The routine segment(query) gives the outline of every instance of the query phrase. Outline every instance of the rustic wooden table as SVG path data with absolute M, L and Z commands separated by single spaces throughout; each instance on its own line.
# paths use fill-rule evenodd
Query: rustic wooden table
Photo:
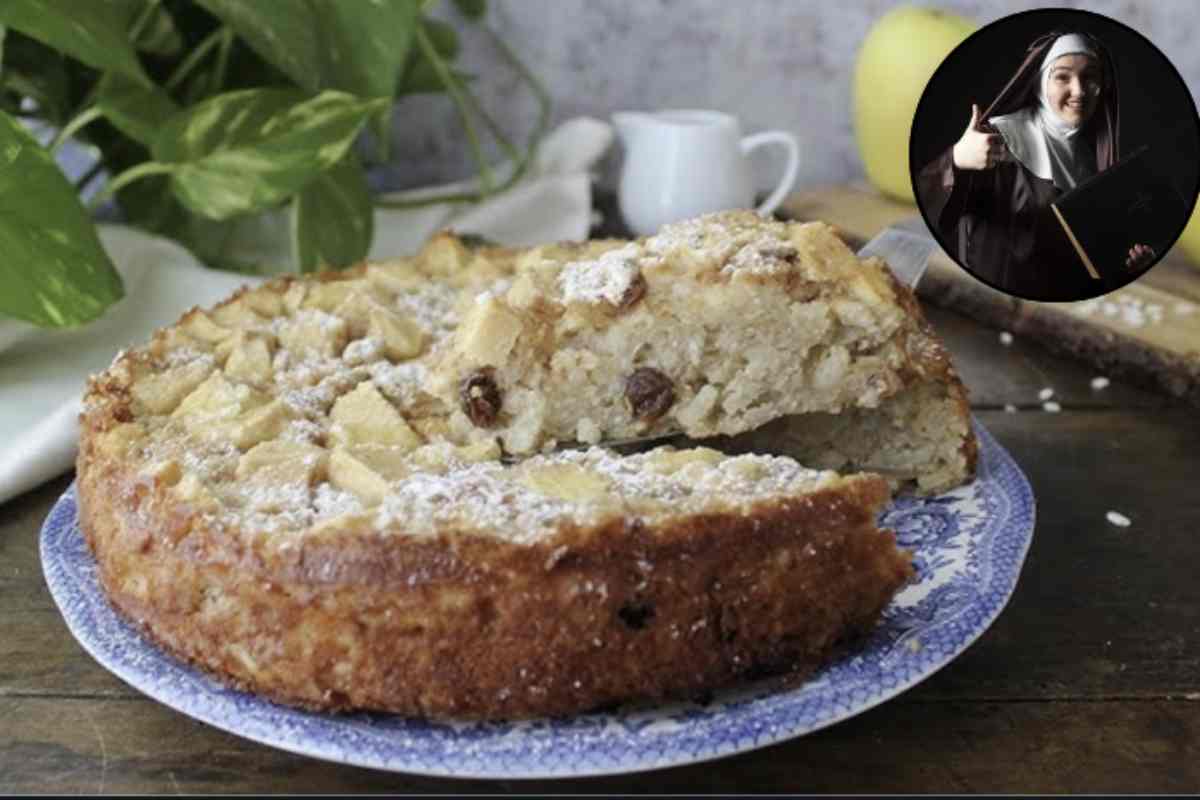
M 1099 392 L 1090 388 L 1093 372 L 1020 339 L 1004 348 L 993 331 L 952 313 L 933 310 L 930 315 L 955 354 L 978 416 L 1025 469 L 1038 501 L 1035 539 L 1014 597 L 995 625 L 962 656 L 918 687 L 868 712 L 815 734 L 717 762 L 632 775 L 569 781 L 486 781 L 446 780 L 380 772 L 312 760 L 259 745 L 201 724 L 137 693 L 95 663 L 72 639 L 45 587 L 38 557 L 38 532 L 51 506 L 72 480 L 67 475 L 0 506 L 0 792 L 493 792 L 1061 792 L 1200 791 L 1200 549 L 1200 424 L 1197 409 L 1117 383 Z M 1042 412 L 1037 393 L 1052 386 L 1063 412 Z M 1133 523 L 1124 529 L 1105 521 L 1109 509 L 1127 515 Z

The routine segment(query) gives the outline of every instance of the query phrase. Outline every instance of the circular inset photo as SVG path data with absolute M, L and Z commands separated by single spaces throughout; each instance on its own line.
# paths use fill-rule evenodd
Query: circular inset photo
M 947 56 L 926 86 L 914 118 L 909 153 L 914 193 L 926 223 L 946 251 L 971 274 L 995 288 L 1020 298 L 1041 301 L 1074 301 L 1097 297 L 1132 281 L 1154 265 L 1175 242 L 1189 218 L 1200 187 L 1200 120 L 1193 97 L 1176 69 L 1157 47 L 1135 30 L 1099 14 L 1073 10 L 1036 10 L 1005 17 L 977 31 Z

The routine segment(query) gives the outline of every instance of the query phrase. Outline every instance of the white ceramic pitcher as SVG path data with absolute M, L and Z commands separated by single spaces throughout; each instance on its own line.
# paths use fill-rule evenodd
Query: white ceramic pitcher
M 664 224 L 715 211 L 753 206 L 754 190 L 748 155 L 754 148 L 777 143 L 786 149 L 787 160 L 782 179 L 767 199 L 755 209 L 764 216 L 773 212 L 794 184 L 799 162 L 799 142 L 792 134 L 782 131 L 767 131 L 742 138 L 739 121 L 729 114 L 708 110 L 667 110 L 656 112 L 617 112 L 611 116 L 625 152 L 618 190 L 619 205 L 626 225 L 638 236 L 656 232 Z

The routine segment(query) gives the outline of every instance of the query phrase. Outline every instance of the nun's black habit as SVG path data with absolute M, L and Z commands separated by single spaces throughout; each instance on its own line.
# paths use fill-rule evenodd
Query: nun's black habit
M 918 199 L 930 225 L 935 227 L 947 249 L 981 279 L 1019 296 L 1039 300 L 1073 300 L 1093 296 L 1103 289 L 1089 274 L 1063 232 L 1049 205 L 1064 192 L 1051 181 L 1037 176 L 1016 159 L 1007 159 L 986 170 L 960 170 L 954 166 L 952 147 L 919 171 L 916 187 Z M 1119 108 L 1115 65 L 1107 49 L 1093 37 L 1088 37 L 1102 63 L 1103 85 L 1096 109 L 1082 131 L 1096 156 L 1096 172 L 1110 168 L 1119 156 Z M 1042 62 L 1060 33 L 1054 33 L 1038 38 L 1029 48 L 1025 61 L 980 118 L 986 120 L 1038 104 Z

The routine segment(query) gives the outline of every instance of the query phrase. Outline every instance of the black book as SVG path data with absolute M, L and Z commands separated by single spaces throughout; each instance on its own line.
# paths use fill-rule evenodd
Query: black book
M 1143 146 L 1110 168 L 1096 175 L 1059 197 L 1051 207 L 1088 274 L 1108 287 L 1127 283 L 1131 274 L 1125 263 L 1130 247 L 1135 244 L 1144 244 L 1154 248 L 1159 255 L 1174 241 L 1186 221 L 1189 209 L 1171 182 L 1150 167 L 1148 146 Z

